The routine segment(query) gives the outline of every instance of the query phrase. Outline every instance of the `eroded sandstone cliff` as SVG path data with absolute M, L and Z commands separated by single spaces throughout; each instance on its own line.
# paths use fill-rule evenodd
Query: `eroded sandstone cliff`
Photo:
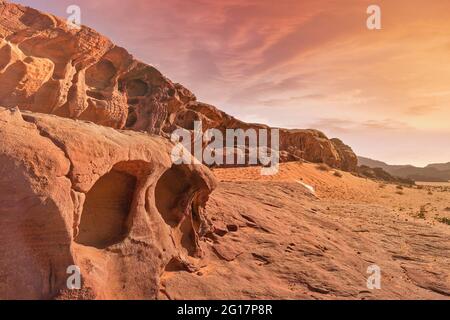
M 59 18 L 25 7 L 0 0 L 0 105 L 7 107 L 18 107 L 22 110 L 53 114 L 64 117 L 91 121 L 98 124 L 118 129 L 128 129 L 159 134 L 163 132 L 170 133 L 177 128 L 193 129 L 193 121 L 202 121 L 204 130 L 214 127 L 219 129 L 232 128 L 267 128 L 263 125 L 244 123 L 212 106 L 197 101 L 195 95 L 181 85 L 174 83 L 162 75 L 156 68 L 136 60 L 124 49 L 115 45 L 109 40 L 88 27 L 77 29 L 72 28 Z M 350 147 L 330 140 L 321 132 L 314 130 L 289 130 L 283 129 L 281 133 L 280 148 L 282 152 L 281 161 L 296 160 L 300 158 L 314 162 L 323 162 L 335 167 L 350 171 L 355 170 L 357 163 L 356 157 Z
M 120 131 L 90 123 L 56 117 L 0 108 L 0 239 L 0 299 L 47 299 L 59 296 L 77 298 L 155 298 L 159 290 L 159 279 L 167 267 L 195 269 L 202 255 L 199 238 L 207 232 L 209 224 L 202 213 L 210 192 L 215 188 L 215 178 L 205 166 L 172 166 L 170 155 L 172 144 L 163 137 L 128 131 Z M 73 265 L 80 267 L 83 281 L 83 290 L 68 291 L 66 283 L 68 278 L 67 269 Z

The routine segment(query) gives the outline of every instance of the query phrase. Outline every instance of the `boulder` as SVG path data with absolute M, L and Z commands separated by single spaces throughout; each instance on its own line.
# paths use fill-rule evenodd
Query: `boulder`
M 160 288 L 160 277 L 168 266 L 176 264 L 192 271 L 204 256 L 199 240 L 208 230 L 209 224 L 202 213 L 216 181 L 209 169 L 201 165 L 172 165 L 170 154 L 173 146 L 167 138 L 130 131 L 120 131 L 88 122 L 71 120 L 51 115 L 24 112 L 14 109 L 0 108 L 0 244 L 0 299 L 47 299 L 51 298 L 144 299 L 156 298 Z M 72 265 L 80 269 L 82 278 L 82 290 L 68 291 L 67 282 Z

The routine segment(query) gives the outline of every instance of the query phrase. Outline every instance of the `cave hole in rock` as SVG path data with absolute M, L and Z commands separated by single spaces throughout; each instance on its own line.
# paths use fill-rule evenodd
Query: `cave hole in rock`
M 191 185 L 189 184 L 188 170 L 185 165 L 174 165 L 165 172 L 157 182 L 155 190 L 155 200 L 157 209 L 166 223 L 172 227 L 178 226 L 182 219 L 185 213 L 184 211 L 189 205 L 189 201 Z
M 75 240 L 77 243 L 102 249 L 120 242 L 125 238 L 129 231 L 128 220 L 136 188 L 137 180 L 136 176 L 125 171 L 123 165 L 117 164 L 111 171 L 100 178 L 86 195 L 86 199 L 84 205 L 79 228 L 79 232 Z
M 137 98 L 130 98 L 127 100 L 127 104 L 132 105 L 137 105 L 139 103 L 139 99 Z
M 184 219 L 180 227 L 180 232 L 181 244 L 188 254 L 188 255 L 193 256 L 195 255 L 197 250 L 196 241 L 196 236 L 194 231 L 194 227 L 191 219 Z
M 127 120 L 126 121 L 126 128 L 129 128 L 134 126 L 138 120 L 138 117 L 136 113 L 135 108 L 131 107 L 129 107 L 128 112 Z
M 87 92 L 86 90 L 86 93 L 88 96 L 98 100 L 105 100 L 105 96 L 100 92 L 92 91 L 88 90 Z
M 104 89 L 110 86 L 115 75 L 117 71 L 113 63 L 108 60 L 102 60 L 94 65 L 88 68 L 86 72 L 86 84 L 91 87 L 99 89 Z
M 172 228 L 175 237 L 180 245 L 186 252 L 189 256 L 196 256 L 198 251 L 197 236 L 200 224 L 200 217 L 196 207 L 196 199 L 198 195 L 198 191 L 196 187 L 196 178 L 191 175 L 188 165 L 174 165 L 164 173 L 158 181 L 155 188 L 155 201 L 157 209 L 166 223 Z
M 127 94 L 129 98 L 144 96 L 148 93 L 149 89 L 148 85 L 143 81 L 138 79 L 137 79 L 129 81 L 126 85 L 126 88 Z

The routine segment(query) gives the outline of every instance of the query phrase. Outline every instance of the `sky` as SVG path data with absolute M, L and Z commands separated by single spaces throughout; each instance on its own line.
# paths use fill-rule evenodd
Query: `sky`
M 200 101 L 209 103 L 245 121 L 265 123 L 273 126 L 289 128 L 313 128 L 321 130 L 329 137 L 338 137 L 351 146 L 357 154 L 393 164 L 410 164 L 423 166 L 429 163 L 450 161 L 450 1 L 444 0 L 239 0 L 16 0 L 16 2 L 67 18 L 66 7 L 76 4 L 81 8 L 81 23 L 95 29 L 129 51 L 138 59 L 155 66 L 173 81 L 181 83 L 194 92 Z M 368 5 L 377 4 L 381 10 L 381 30 L 369 30 L 366 25 Z

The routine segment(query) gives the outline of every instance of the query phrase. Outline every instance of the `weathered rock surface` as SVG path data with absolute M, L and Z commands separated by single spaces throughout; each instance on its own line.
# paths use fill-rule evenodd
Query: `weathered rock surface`
M 344 171 L 340 177 L 330 172 L 317 169 L 317 164 L 282 163 L 278 175 L 265 177 L 258 174 L 258 168 L 238 168 L 214 169 L 214 173 L 222 181 L 211 196 L 205 211 L 219 231 L 211 239 L 210 247 L 204 252 L 209 257 L 208 264 L 199 274 L 173 271 L 165 275 L 161 282 L 165 292 L 159 298 L 184 299 L 202 299 L 206 296 L 211 299 L 438 299 L 450 299 L 450 230 L 448 224 L 437 222 L 435 214 L 450 218 L 450 213 L 445 210 L 450 200 L 450 190 L 406 188 L 398 195 L 396 185 L 385 185 L 382 189 L 377 181 L 360 178 Z M 376 264 L 381 269 L 381 289 L 368 289 L 367 281 L 372 273 L 367 268 Z M 226 232 L 226 226 L 238 226 L 235 232 Z M 311 185 L 315 191 L 315 197 L 304 185 Z M 423 217 L 416 217 L 419 210 L 425 212 Z M 423 210 L 423 204 L 431 201 L 427 207 Z M 429 190 L 433 190 L 433 195 L 429 195 Z
M 172 113 L 178 109 L 186 99 L 193 99 L 193 95 L 179 85 L 175 85 L 154 68 L 135 60 L 125 49 L 115 46 L 111 41 L 85 26 L 79 29 L 68 26 L 66 22 L 51 15 L 44 14 L 32 9 L 1 1 L 0 8 L 2 18 L 0 25 L 0 104 L 7 107 L 17 107 L 38 112 L 55 114 L 60 116 L 92 121 L 99 124 L 116 128 L 126 128 L 159 133 Z
M 57 297 L 72 298 L 155 298 L 159 291 L 159 279 L 167 266 L 195 270 L 195 266 L 201 261 L 202 251 L 199 239 L 208 229 L 208 224 L 202 213 L 209 194 L 215 186 L 215 179 L 205 166 L 172 166 L 170 151 L 174 145 L 163 137 L 128 131 L 121 131 L 89 123 L 45 115 L 0 108 L 0 252 L 0 299 L 45 299 Z M 72 265 L 80 266 L 84 290 L 66 291 L 67 268 Z
M 262 129 L 267 127 L 263 125 L 250 124 L 242 122 L 212 106 L 196 101 L 195 95 L 181 85 L 172 82 L 151 66 L 136 60 L 124 49 L 114 45 L 111 41 L 91 29 L 83 26 L 80 30 L 69 27 L 66 22 L 51 15 L 41 13 L 33 9 L 0 1 L 0 10 L 2 18 L 0 24 L 0 105 L 76 119 L 87 120 L 109 127 L 154 133 L 171 132 L 177 128 L 192 129 L 194 120 L 202 120 L 204 130 L 214 127 L 219 129 L 224 128 Z M 335 143 L 327 138 L 323 133 L 313 130 L 286 130 L 282 129 L 280 145 L 282 153 L 281 161 L 292 161 L 300 158 L 314 162 L 323 162 L 335 167 L 350 171 L 356 168 L 356 157 L 351 149 L 342 143 Z
M 340 168 L 347 171 L 354 171 L 357 167 L 357 157 L 354 153 L 351 148 L 338 139 L 328 139 L 326 135 L 317 130 L 309 129 L 280 129 L 280 162 L 296 161 L 300 159 L 318 163 L 323 162 L 333 167 Z M 178 112 L 175 121 L 175 126 L 187 129 L 192 130 L 194 121 L 201 121 L 203 131 L 212 128 L 221 130 L 224 134 L 226 129 L 241 129 L 245 130 L 252 129 L 256 130 L 265 129 L 269 131 L 270 127 L 266 125 L 246 123 L 231 116 L 211 105 L 195 101 L 191 101 Z

